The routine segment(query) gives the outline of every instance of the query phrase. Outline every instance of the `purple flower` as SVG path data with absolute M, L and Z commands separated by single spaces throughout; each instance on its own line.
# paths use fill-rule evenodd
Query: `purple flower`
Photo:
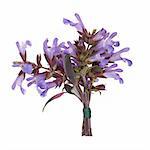
M 105 51 L 105 49 L 104 48 L 100 48 L 95 55 L 92 56 L 87 59 L 91 62 L 99 61 L 98 62 L 102 61 L 105 57 L 101 56 L 101 53 L 102 55 Z
M 37 90 L 41 96 L 46 96 L 47 92 L 49 89 L 57 86 L 56 80 L 51 81 L 49 82 L 45 82 L 47 81 L 43 79 L 45 78 L 38 80 L 38 82 L 36 82 Z
M 129 48 L 125 48 L 117 52 L 114 52 L 114 47 L 118 47 L 120 45 L 119 42 L 120 41 L 113 41 L 113 39 L 117 34 L 117 32 L 113 32 L 110 36 L 109 33 L 107 33 L 105 29 L 102 29 L 98 32 L 97 32 L 93 39 L 95 40 L 99 40 L 97 44 L 93 47 L 92 46 L 91 50 L 97 50 L 97 53 L 89 58 L 89 61 L 93 62 L 98 61 L 96 62 L 101 62 L 99 64 L 101 68 L 105 67 L 109 62 L 114 62 L 119 60 L 123 60 L 123 61 L 128 63 L 129 67 L 130 66 L 132 65 L 132 61 L 126 58 L 123 58 L 119 55 L 121 55 L 121 53 L 129 51 Z
M 50 60 L 55 56 L 59 55 L 60 53 L 61 55 L 62 49 L 66 48 L 65 45 L 65 43 L 63 42 L 58 45 L 58 38 L 54 38 L 53 42 L 52 47 L 48 46 L 48 39 L 45 40 L 43 44 L 43 48 L 45 53 L 48 57 Z
M 120 77 L 120 75 L 118 74 L 119 72 L 123 72 L 123 70 L 119 68 L 116 69 L 113 69 L 116 68 L 118 66 L 117 64 L 113 64 L 112 65 L 108 67 L 108 66 L 104 68 L 104 72 L 103 75 L 108 78 L 114 78 L 115 80 L 119 80 L 120 83 L 122 84 L 123 83 L 123 79 Z M 117 73 L 118 72 L 118 73 Z
M 91 63 L 92 62 L 99 61 L 99 62 L 103 60 L 104 58 L 105 57 L 101 57 L 100 53 L 99 53 L 95 55 L 90 57 L 89 59 Z
M 98 41 L 103 39 L 107 37 L 108 35 L 107 31 L 103 28 L 101 30 L 96 33 L 92 39 L 95 41 Z
M 39 83 L 38 88 L 37 86 L 39 94 L 42 96 L 46 96 L 47 92 L 50 88 L 56 87 L 57 85 L 55 81 L 49 82 L 41 81 L 41 83 Z
M 108 67 L 108 65 L 105 69 L 105 71 L 109 71 L 114 68 L 118 66 L 117 64 L 112 64 L 112 65 Z
M 22 58 L 23 56 L 23 60 L 27 59 L 25 58 L 26 56 L 25 55 L 27 46 L 32 46 L 32 45 L 31 41 L 27 40 L 24 42 L 19 43 L 17 40 L 16 45 L 18 48 L 20 54 Z
M 28 87 L 32 85 L 32 84 L 36 84 L 36 88 L 39 93 L 40 93 L 41 95 L 42 91 L 41 89 L 45 89 L 46 87 L 45 81 L 46 79 L 46 73 L 41 73 L 32 77 L 27 78 L 27 81 L 29 81 L 28 86 Z
M 65 54 L 70 54 L 72 56 L 76 57 L 76 53 L 77 49 L 75 45 L 73 45 L 69 40 L 67 43 L 69 46 L 65 48 L 64 53 Z
M 22 93 L 25 94 L 25 89 L 22 87 L 22 83 L 25 77 L 25 74 L 24 73 L 20 73 L 14 82 L 12 86 L 13 91 L 16 87 L 16 85 L 19 86 Z
M 114 47 L 118 47 L 120 45 L 119 41 L 114 41 L 112 39 L 117 35 L 117 32 L 114 32 L 106 39 L 106 41 L 104 42 L 104 47 L 106 47 L 106 49 L 107 49 L 108 53 L 112 53 L 114 51 Z M 113 46 L 115 46 L 113 47 Z
M 68 19 L 63 19 L 63 23 L 74 27 L 79 35 L 73 42 L 68 41 L 67 44 L 65 42 L 59 43 L 58 38 L 54 38 L 52 43 L 53 44 L 49 45 L 47 37 L 43 43 L 44 56 L 48 66 L 43 66 L 43 63 L 41 54 L 37 54 L 35 63 L 30 61 L 26 59 L 26 47 L 31 46 L 31 42 L 27 40 L 27 41 L 20 43 L 16 42 L 22 61 L 17 61 L 13 62 L 13 67 L 20 67 L 21 70 L 18 75 L 11 88 L 14 89 L 18 86 L 23 94 L 26 92 L 22 85 L 26 75 L 30 77 L 26 77 L 27 87 L 33 85 L 42 97 L 46 96 L 49 89 L 63 86 L 63 91 L 55 95 L 48 99 L 43 108 L 43 112 L 49 102 L 59 98 L 65 93 L 73 94 L 82 102 L 83 106 L 83 115 L 82 136 L 92 136 L 91 121 L 91 111 L 90 106 L 91 96 L 93 92 L 100 92 L 105 89 L 105 85 L 97 82 L 104 81 L 100 79 L 107 78 L 112 78 L 119 81 L 123 85 L 123 80 L 120 74 L 124 71 L 120 68 L 119 68 L 117 63 L 119 60 L 122 61 L 127 62 L 130 67 L 132 65 L 132 61 L 128 59 L 121 56 L 122 53 L 129 51 L 129 48 L 125 48 L 120 50 L 121 51 L 116 51 L 116 48 L 120 46 L 120 42 L 113 39 L 117 36 L 117 32 L 112 33 L 108 32 L 103 28 L 98 31 L 95 29 L 90 32 L 86 29 L 79 15 L 80 14 L 75 13 L 76 21 L 71 21 Z M 86 121 L 88 118 L 88 122 Z
M 107 53 L 112 54 L 114 50 L 114 47 L 118 47 L 120 45 L 119 42 L 120 41 L 115 41 L 111 40 L 117 35 L 117 32 L 113 32 L 109 37 L 109 33 L 108 33 L 103 29 L 97 33 L 94 38 L 94 39 L 98 39 L 99 41 L 96 45 L 96 46 L 92 48 L 94 49 L 98 49 L 98 50 L 102 49 L 102 48 L 106 50 Z
M 33 77 L 27 78 L 27 81 L 31 81 L 28 83 L 28 86 L 31 86 L 32 84 L 36 84 L 36 88 L 38 92 L 41 96 L 46 96 L 47 91 L 51 88 L 55 87 L 60 83 L 56 82 L 59 81 L 57 79 L 52 81 L 46 82 L 47 78 L 46 80 L 46 73 L 41 73 Z
M 31 74 L 33 69 L 32 64 L 28 64 L 27 63 L 23 64 L 22 70 L 24 73 Z
M 117 72 L 121 72 L 124 70 L 120 69 L 117 69 L 113 70 L 109 70 L 108 72 L 108 70 L 102 74 L 104 75 L 104 76 L 108 78 L 114 78 L 115 80 L 119 80 L 120 84 L 123 84 L 123 80 Z
M 106 41 L 107 45 L 109 45 L 117 47 L 120 45 L 119 41 L 115 41 L 111 40 L 117 35 L 117 32 L 113 32 L 108 38 Z
M 119 75 L 118 73 L 111 71 L 112 72 L 107 72 L 103 74 L 105 77 L 110 78 L 114 78 L 115 80 L 119 80 L 120 84 L 123 84 L 124 81 L 123 80 Z
M 63 21 L 64 24 L 69 24 L 69 25 L 74 27 L 78 30 L 76 31 L 83 32 L 83 29 L 85 29 L 84 25 L 79 15 L 79 14 L 76 13 L 75 16 L 77 18 L 78 22 L 76 23 L 73 22 L 69 20 L 64 18 Z
M 32 64 L 21 62 L 13 62 L 13 65 L 11 66 L 16 67 L 21 67 L 23 72 L 29 74 L 31 74 L 33 70 Z
M 107 59 L 102 59 L 99 64 L 100 67 L 103 68 L 108 64 L 109 60 Z
M 29 80 L 28 87 L 35 83 L 37 85 L 39 85 L 40 81 L 45 81 L 46 79 L 46 73 L 40 73 L 38 74 L 33 76 L 26 79 L 28 82 Z
M 109 60 L 113 62 L 115 61 L 122 60 L 125 62 L 127 62 L 130 67 L 132 65 L 132 61 L 126 58 L 122 58 L 120 55 L 125 52 L 129 51 L 129 48 L 125 48 L 115 53 L 113 53 Z

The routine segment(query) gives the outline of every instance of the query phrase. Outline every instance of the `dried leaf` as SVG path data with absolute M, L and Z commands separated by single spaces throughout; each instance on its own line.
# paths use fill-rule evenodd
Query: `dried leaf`
M 93 29 L 92 34 L 93 35 L 96 33 L 97 29 Z
M 93 85 L 91 90 L 96 92 L 101 90 L 105 90 L 105 85 L 101 84 L 100 85 L 94 86 Z
M 39 54 L 38 56 L 37 54 L 37 60 L 36 58 L 37 62 L 37 63 L 40 67 L 41 65 L 41 54 Z
M 43 108 L 42 110 L 43 112 L 48 103 L 55 99 L 56 99 L 62 96 L 65 92 L 60 92 L 62 93 L 59 93 L 50 98 L 46 103 Z
M 51 67 L 51 61 L 45 53 L 44 56 L 50 67 Z
M 26 62 L 26 56 L 27 58 L 26 50 L 24 55 L 21 53 L 19 53 L 23 61 Z
M 69 94 L 73 94 L 72 91 L 73 87 L 67 84 L 66 85 L 65 83 L 64 88 Z

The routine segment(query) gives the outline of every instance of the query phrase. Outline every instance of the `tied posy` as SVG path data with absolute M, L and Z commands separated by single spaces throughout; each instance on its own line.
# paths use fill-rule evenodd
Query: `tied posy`
M 100 92 L 105 90 L 105 86 L 100 79 L 112 78 L 120 82 L 120 84 L 123 84 L 123 79 L 121 76 L 122 71 L 124 70 L 119 67 L 118 62 L 122 61 L 126 63 L 130 67 L 132 65 L 132 61 L 128 59 L 121 56 L 121 54 L 129 51 L 129 47 L 120 48 L 120 42 L 115 39 L 117 32 L 110 33 L 106 29 L 102 28 L 99 30 L 94 29 L 91 33 L 87 30 L 79 14 L 75 14 L 76 21 L 72 21 L 68 19 L 64 18 L 63 23 L 72 27 L 75 28 L 79 36 L 75 41 L 60 42 L 56 36 L 53 40 L 51 44 L 47 37 L 43 42 L 43 57 L 40 53 L 36 57 L 36 62 L 30 61 L 27 55 L 27 48 L 31 49 L 32 45 L 31 41 L 27 40 L 23 42 L 15 42 L 18 49 L 21 60 L 13 62 L 13 67 L 19 68 L 20 70 L 12 86 L 12 89 L 19 87 L 22 93 L 25 94 L 26 90 L 23 86 L 23 82 L 27 82 L 27 87 L 34 85 L 39 93 L 42 97 L 49 97 L 48 91 L 53 88 L 58 88 L 63 89 L 57 94 L 51 96 L 45 104 L 43 108 L 43 112 L 49 102 L 56 100 L 65 94 L 71 94 L 77 98 L 83 105 L 83 115 L 82 136 L 92 136 L 91 121 L 91 111 L 90 107 L 91 95 L 95 92 Z M 42 62 L 40 62 L 44 56 L 48 66 L 43 66 Z M 121 49 L 119 51 L 117 49 Z

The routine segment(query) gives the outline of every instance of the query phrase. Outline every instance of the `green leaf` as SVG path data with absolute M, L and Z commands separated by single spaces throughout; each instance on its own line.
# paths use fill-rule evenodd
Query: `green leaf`
M 46 103 L 43 108 L 42 110 L 43 112 L 48 103 L 55 99 L 59 98 L 60 97 L 65 93 L 67 92 L 62 92 L 60 93 L 59 93 L 50 98 Z
M 72 66 L 70 56 L 69 54 L 66 54 L 65 58 L 64 67 L 66 74 L 66 75 L 70 80 L 72 83 L 75 83 L 76 80 L 75 79 L 76 75 Z
M 88 65 L 87 67 L 86 65 L 80 72 L 81 77 L 82 76 L 85 76 L 87 73 L 89 69 Z
M 91 71 L 94 72 L 102 72 L 102 68 L 101 68 L 97 65 L 93 66 L 92 65 Z

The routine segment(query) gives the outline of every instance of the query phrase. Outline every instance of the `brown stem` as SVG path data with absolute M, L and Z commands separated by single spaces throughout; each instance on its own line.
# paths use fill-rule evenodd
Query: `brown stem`
M 77 89 L 80 94 L 81 99 L 81 103 L 82 102 L 84 107 L 83 110 L 83 117 L 82 132 L 82 136 L 92 136 L 91 121 L 91 109 L 89 108 L 91 93 L 91 91 L 89 90 L 87 85 L 85 81 L 84 86 L 84 90 L 82 91 L 78 85 L 77 88 Z M 84 83 L 84 80 L 83 81 Z
M 84 89 L 84 101 L 83 106 L 84 104 L 83 113 L 83 119 L 82 132 L 82 136 L 92 136 L 91 121 L 91 110 L 89 106 L 91 93 L 89 90 Z
M 82 132 L 82 136 L 92 136 L 91 122 L 91 121 L 90 117 L 89 119 L 85 118 L 83 119 Z

